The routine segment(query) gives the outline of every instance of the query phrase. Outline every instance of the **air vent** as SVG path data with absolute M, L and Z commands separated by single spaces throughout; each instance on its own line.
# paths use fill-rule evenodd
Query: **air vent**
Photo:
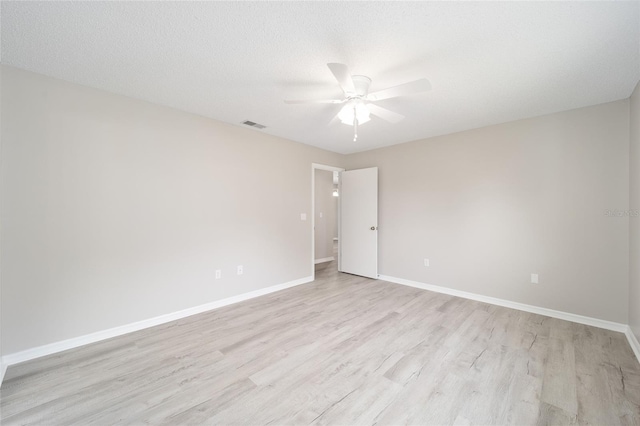
M 266 126 L 250 121 L 246 120 L 248 121 L 244 121 L 242 124 L 250 126 L 258 129 L 262 129 L 266 128 Z

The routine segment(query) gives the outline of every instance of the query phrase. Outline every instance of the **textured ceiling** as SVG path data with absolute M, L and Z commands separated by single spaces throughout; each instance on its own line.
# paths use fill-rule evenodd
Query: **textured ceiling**
M 350 153 L 629 97 L 640 76 L 640 2 L 175 2 L 1 2 L 2 63 L 35 72 L 184 110 L 234 124 L 249 120 L 268 126 L 263 132 L 342 153 Z M 336 98 L 342 94 L 326 64 L 330 62 L 348 63 L 353 73 L 372 77 L 371 92 L 425 76 L 432 82 L 432 91 L 378 102 L 382 106 L 407 116 L 402 122 L 393 125 L 376 118 L 361 126 L 357 143 L 352 141 L 352 128 L 340 123 L 328 125 L 340 105 L 286 105 L 283 99 Z

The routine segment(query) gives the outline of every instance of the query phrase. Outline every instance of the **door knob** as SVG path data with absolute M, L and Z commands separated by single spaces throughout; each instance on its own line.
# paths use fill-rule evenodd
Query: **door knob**
M 373 231 L 377 229 L 375 228 L 377 227 L 373 226 L 369 229 Z

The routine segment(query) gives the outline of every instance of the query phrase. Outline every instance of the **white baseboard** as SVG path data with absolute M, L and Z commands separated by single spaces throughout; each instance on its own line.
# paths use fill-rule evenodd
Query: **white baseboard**
M 317 259 L 313 262 L 316 264 L 332 261 L 334 260 L 334 257 L 327 257 L 325 258 Z
M 1 360 L 2 368 L 2 378 L 7 367 L 16 364 L 48 355 L 130 333 L 190 316 L 264 295 L 313 281 L 313 277 L 309 276 L 300 279 L 227 298 L 171 313 L 89 334 L 33 348 L 3 356 Z
M 477 294 L 444 287 L 383 275 L 379 275 L 379 279 L 390 282 L 431 291 L 473 300 L 542 315 L 614 331 L 621 332 L 627 334 L 628 325 L 570 313 L 550 309 L 521 303 Z
M 640 362 L 640 344 L 637 339 L 632 330 L 628 325 L 625 334 L 634 353 L 639 362 Z
M 309 276 L 300 279 L 250 292 L 175 312 L 74 338 L 37 347 L 3 356 L 0 361 L 0 384 L 1 384 L 8 366 L 82 346 L 155 326 L 257 297 L 313 281 L 313 277 Z M 520 310 L 624 333 L 640 363 L 640 344 L 628 325 L 593 318 L 515 302 L 418 282 L 384 275 L 380 275 L 379 279 L 385 281 L 492 304 Z

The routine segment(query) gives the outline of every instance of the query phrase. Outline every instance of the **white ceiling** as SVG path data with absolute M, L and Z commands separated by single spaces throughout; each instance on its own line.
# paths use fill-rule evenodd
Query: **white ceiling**
M 640 76 L 640 2 L 169 2 L 1 2 L 2 63 L 16 67 L 199 114 L 233 124 L 249 120 L 268 126 L 263 132 L 342 153 L 350 153 L 629 97 Z M 349 64 L 353 73 L 372 77 L 371 92 L 425 76 L 432 82 L 432 91 L 377 103 L 407 117 L 395 126 L 376 118 L 361 126 L 357 143 L 352 141 L 352 128 L 341 123 L 327 125 L 340 105 L 286 105 L 283 99 L 339 98 L 342 93 L 326 65 L 329 61 Z

